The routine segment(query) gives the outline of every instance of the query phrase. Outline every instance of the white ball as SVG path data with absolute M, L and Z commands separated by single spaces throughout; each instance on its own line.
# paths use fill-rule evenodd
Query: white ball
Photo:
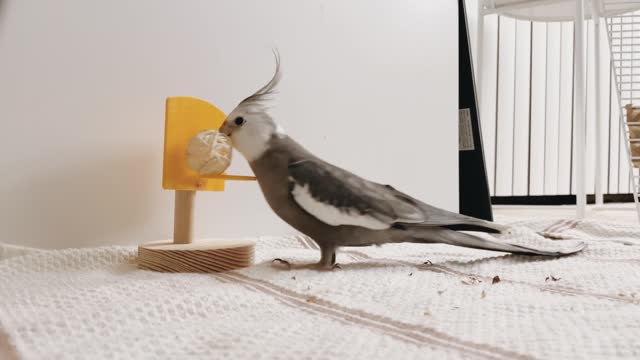
M 201 174 L 214 175 L 222 174 L 230 165 L 232 156 L 232 143 L 230 138 L 226 135 L 215 130 L 206 130 L 195 135 L 190 141 L 187 148 L 187 162 L 189 167 Z

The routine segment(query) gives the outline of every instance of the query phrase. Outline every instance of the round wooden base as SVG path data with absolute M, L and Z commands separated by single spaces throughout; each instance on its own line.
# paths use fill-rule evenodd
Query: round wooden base
M 138 246 L 138 267 L 144 269 L 165 272 L 192 272 L 203 273 L 218 272 L 251 266 L 253 262 L 255 243 L 248 240 L 222 240 L 209 239 L 199 240 L 190 244 L 174 244 L 171 240 L 146 243 Z

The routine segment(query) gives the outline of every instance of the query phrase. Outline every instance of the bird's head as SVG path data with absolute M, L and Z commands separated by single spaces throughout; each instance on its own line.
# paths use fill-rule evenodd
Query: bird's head
M 273 94 L 275 94 L 275 89 L 280 79 L 280 62 L 278 53 L 274 52 L 276 60 L 276 69 L 272 78 L 267 84 L 250 96 L 241 101 L 229 114 L 221 126 L 219 131 L 231 137 L 233 146 L 250 162 L 256 160 L 267 150 L 269 142 L 274 135 L 283 135 L 284 133 L 282 129 L 271 117 L 268 113 L 268 102 Z

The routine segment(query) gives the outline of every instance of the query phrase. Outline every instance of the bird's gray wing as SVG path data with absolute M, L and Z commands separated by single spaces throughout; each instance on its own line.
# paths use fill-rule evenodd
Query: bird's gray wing
M 336 226 L 341 225 L 350 225 L 382 230 L 390 228 L 396 223 L 420 223 L 426 220 L 423 212 L 416 204 L 395 196 L 391 188 L 369 181 L 338 167 L 319 160 L 304 160 L 290 164 L 288 168 L 290 192 L 296 203 L 313 216 L 327 224 Z
M 345 170 L 320 160 L 304 160 L 289 164 L 288 168 L 291 194 L 296 202 L 306 211 L 318 219 L 330 225 L 355 225 L 373 229 L 387 229 L 393 226 L 438 226 L 456 230 L 480 231 L 497 233 L 507 230 L 506 226 L 440 209 L 422 202 L 387 185 L 371 182 Z

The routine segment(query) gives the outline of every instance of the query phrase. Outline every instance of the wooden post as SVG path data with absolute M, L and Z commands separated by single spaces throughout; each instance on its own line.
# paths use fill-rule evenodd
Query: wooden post
M 253 262 L 255 244 L 250 240 L 201 239 L 193 242 L 193 226 L 195 191 L 187 190 L 175 190 L 174 224 L 174 240 L 149 242 L 138 246 L 138 266 L 143 269 L 165 272 L 192 272 L 207 273 L 224 271 L 251 266 Z
M 175 190 L 175 197 L 174 222 L 174 236 L 173 238 L 174 244 L 191 244 L 193 241 L 193 226 L 194 202 L 196 191 L 186 190 Z

